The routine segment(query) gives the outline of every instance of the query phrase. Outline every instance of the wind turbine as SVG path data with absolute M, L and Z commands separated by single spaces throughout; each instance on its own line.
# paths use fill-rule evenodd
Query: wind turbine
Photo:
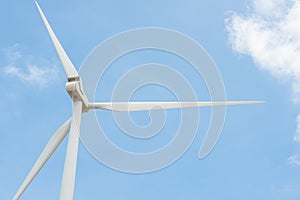
M 67 77 L 66 89 L 70 96 L 73 102 L 73 112 L 72 117 L 65 122 L 54 134 L 49 141 L 20 187 L 13 198 L 15 200 L 19 199 L 22 194 L 54 152 L 69 132 L 69 136 L 63 174 L 61 186 L 60 197 L 61 200 L 69 200 L 73 199 L 76 170 L 78 148 L 81 116 L 83 112 L 87 112 L 91 109 L 100 109 L 116 111 L 123 111 L 127 112 L 132 111 L 141 111 L 162 109 L 181 108 L 199 107 L 208 106 L 224 106 L 229 105 L 252 104 L 263 103 L 259 101 L 235 101 L 213 102 L 89 102 L 83 90 L 82 81 L 76 69 L 70 60 L 49 24 L 43 12 L 37 2 L 35 0 L 35 3 L 48 32 L 59 57 Z

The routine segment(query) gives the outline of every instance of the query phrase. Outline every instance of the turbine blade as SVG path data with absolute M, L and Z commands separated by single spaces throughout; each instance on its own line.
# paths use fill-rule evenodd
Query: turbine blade
M 69 200 L 73 199 L 75 181 L 76 171 L 77 160 L 78 148 L 79 139 L 80 127 L 82 111 L 82 102 L 80 101 L 75 101 L 73 104 L 73 114 L 70 131 L 66 155 L 64 168 L 62 182 L 60 194 L 60 199 L 63 200 Z
M 76 69 L 73 65 L 56 36 L 48 22 L 42 10 L 36 0 L 35 3 L 43 21 L 46 27 L 52 41 L 52 42 L 54 45 L 58 55 L 63 66 L 68 79 L 72 79 L 79 77 L 79 76 Z
M 19 199 L 22 194 L 31 182 L 41 169 L 51 156 L 65 137 L 69 131 L 70 129 L 71 119 L 69 119 L 56 131 L 47 144 L 37 160 L 29 173 L 22 184 L 13 198 L 13 200 L 15 200 Z
M 213 106 L 220 106 L 235 105 L 250 104 L 254 104 L 265 103 L 261 101 L 225 101 L 223 102 L 106 102 L 90 103 L 89 106 L 90 109 L 100 109 L 118 111 L 125 111 L 123 112 L 136 111 L 157 110 L 165 109 L 184 108 L 198 107 Z

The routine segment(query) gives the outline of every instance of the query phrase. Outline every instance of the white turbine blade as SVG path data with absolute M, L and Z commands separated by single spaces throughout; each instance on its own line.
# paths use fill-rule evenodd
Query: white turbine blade
M 232 105 L 251 104 L 255 104 L 264 103 L 261 101 L 226 101 L 224 102 L 108 102 L 90 103 L 89 106 L 90 109 L 100 109 L 118 111 L 125 111 L 123 112 L 136 111 L 157 110 L 165 109 L 184 108 L 198 107 L 213 106 L 223 106 Z
M 64 68 L 66 74 L 68 78 L 75 78 L 79 76 L 76 69 L 75 68 L 70 60 L 68 56 L 61 45 L 52 29 L 47 20 L 37 1 L 35 1 L 35 3 L 37 7 L 43 21 L 51 38 L 52 42 L 54 45 L 61 62 Z
M 13 198 L 13 200 L 15 200 L 19 199 L 22 194 L 31 182 L 51 156 L 65 137 L 69 131 L 70 129 L 71 119 L 69 119 L 57 130 L 51 138 L 46 146 L 40 155 L 38 159 L 34 165 L 24 181 L 17 192 Z
M 70 131 L 68 142 L 68 145 L 66 155 L 64 168 L 62 182 L 60 194 L 60 199 L 63 200 L 73 200 L 74 189 L 76 172 L 77 159 L 78 149 L 79 136 L 82 111 L 82 102 L 80 101 L 74 101 L 73 106 L 73 114 Z

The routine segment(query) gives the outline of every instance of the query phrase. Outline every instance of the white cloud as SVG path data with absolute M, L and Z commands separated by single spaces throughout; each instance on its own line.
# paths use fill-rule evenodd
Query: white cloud
M 300 143 L 300 114 L 298 114 L 297 119 L 297 127 L 295 137 L 294 135 L 294 140 Z
M 294 156 L 289 157 L 287 161 L 288 164 L 293 166 L 300 167 L 300 160 L 298 156 L 296 155 L 292 155 Z
M 254 0 L 253 5 L 255 12 L 266 17 L 278 17 L 282 15 L 284 11 L 285 5 L 286 7 L 286 1 L 284 0 Z
M 11 75 L 16 77 L 20 80 L 32 86 L 37 86 L 43 88 L 52 81 L 57 80 L 58 78 L 58 70 L 55 65 L 49 66 L 48 62 L 39 57 L 35 57 L 35 59 L 30 55 L 22 54 L 20 50 L 19 51 L 20 45 L 16 44 L 4 50 L 4 52 L 9 64 L 3 67 L 3 72 L 8 75 Z M 32 60 L 35 60 L 35 63 L 33 64 Z
M 17 60 L 21 58 L 21 54 L 19 50 L 17 50 L 19 47 L 20 46 L 19 43 L 15 43 L 14 45 L 3 50 L 7 59 L 11 62 L 15 62 Z
M 27 64 L 26 69 L 14 66 L 6 66 L 3 71 L 7 74 L 16 76 L 16 77 L 25 82 L 30 84 L 31 85 L 36 85 L 40 87 L 44 87 L 52 80 L 56 80 L 57 70 L 55 67 L 53 68 L 39 67 L 35 65 L 28 65 Z
M 258 67 L 269 72 L 280 80 L 290 84 L 290 88 L 293 94 L 293 99 L 294 103 L 300 103 L 300 20 L 300 1 L 296 0 L 254 0 L 253 7 L 249 10 L 247 14 L 239 14 L 232 12 L 230 16 L 226 19 L 226 28 L 229 34 L 229 39 L 232 45 L 232 48 L 239 53 L 247 55 L 251 57 Z M 297 120 L 298 125 L 297 132 L 294 139 L 300 143 L 300 115 L 299 113 Z

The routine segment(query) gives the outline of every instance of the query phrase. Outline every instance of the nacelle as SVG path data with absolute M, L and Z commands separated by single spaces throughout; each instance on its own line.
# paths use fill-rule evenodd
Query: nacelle
M 88 100 L 86 96 L 83 91 L 82 86 L 81 80 L 79 79 L 72 81 L 66 83 L 66 89 L 68 93 L 74 102 L 75 101 L 81 101 L 82 103 L 82 110 L 83 112 L 87 112 L 89 110 L 88 107 Z

